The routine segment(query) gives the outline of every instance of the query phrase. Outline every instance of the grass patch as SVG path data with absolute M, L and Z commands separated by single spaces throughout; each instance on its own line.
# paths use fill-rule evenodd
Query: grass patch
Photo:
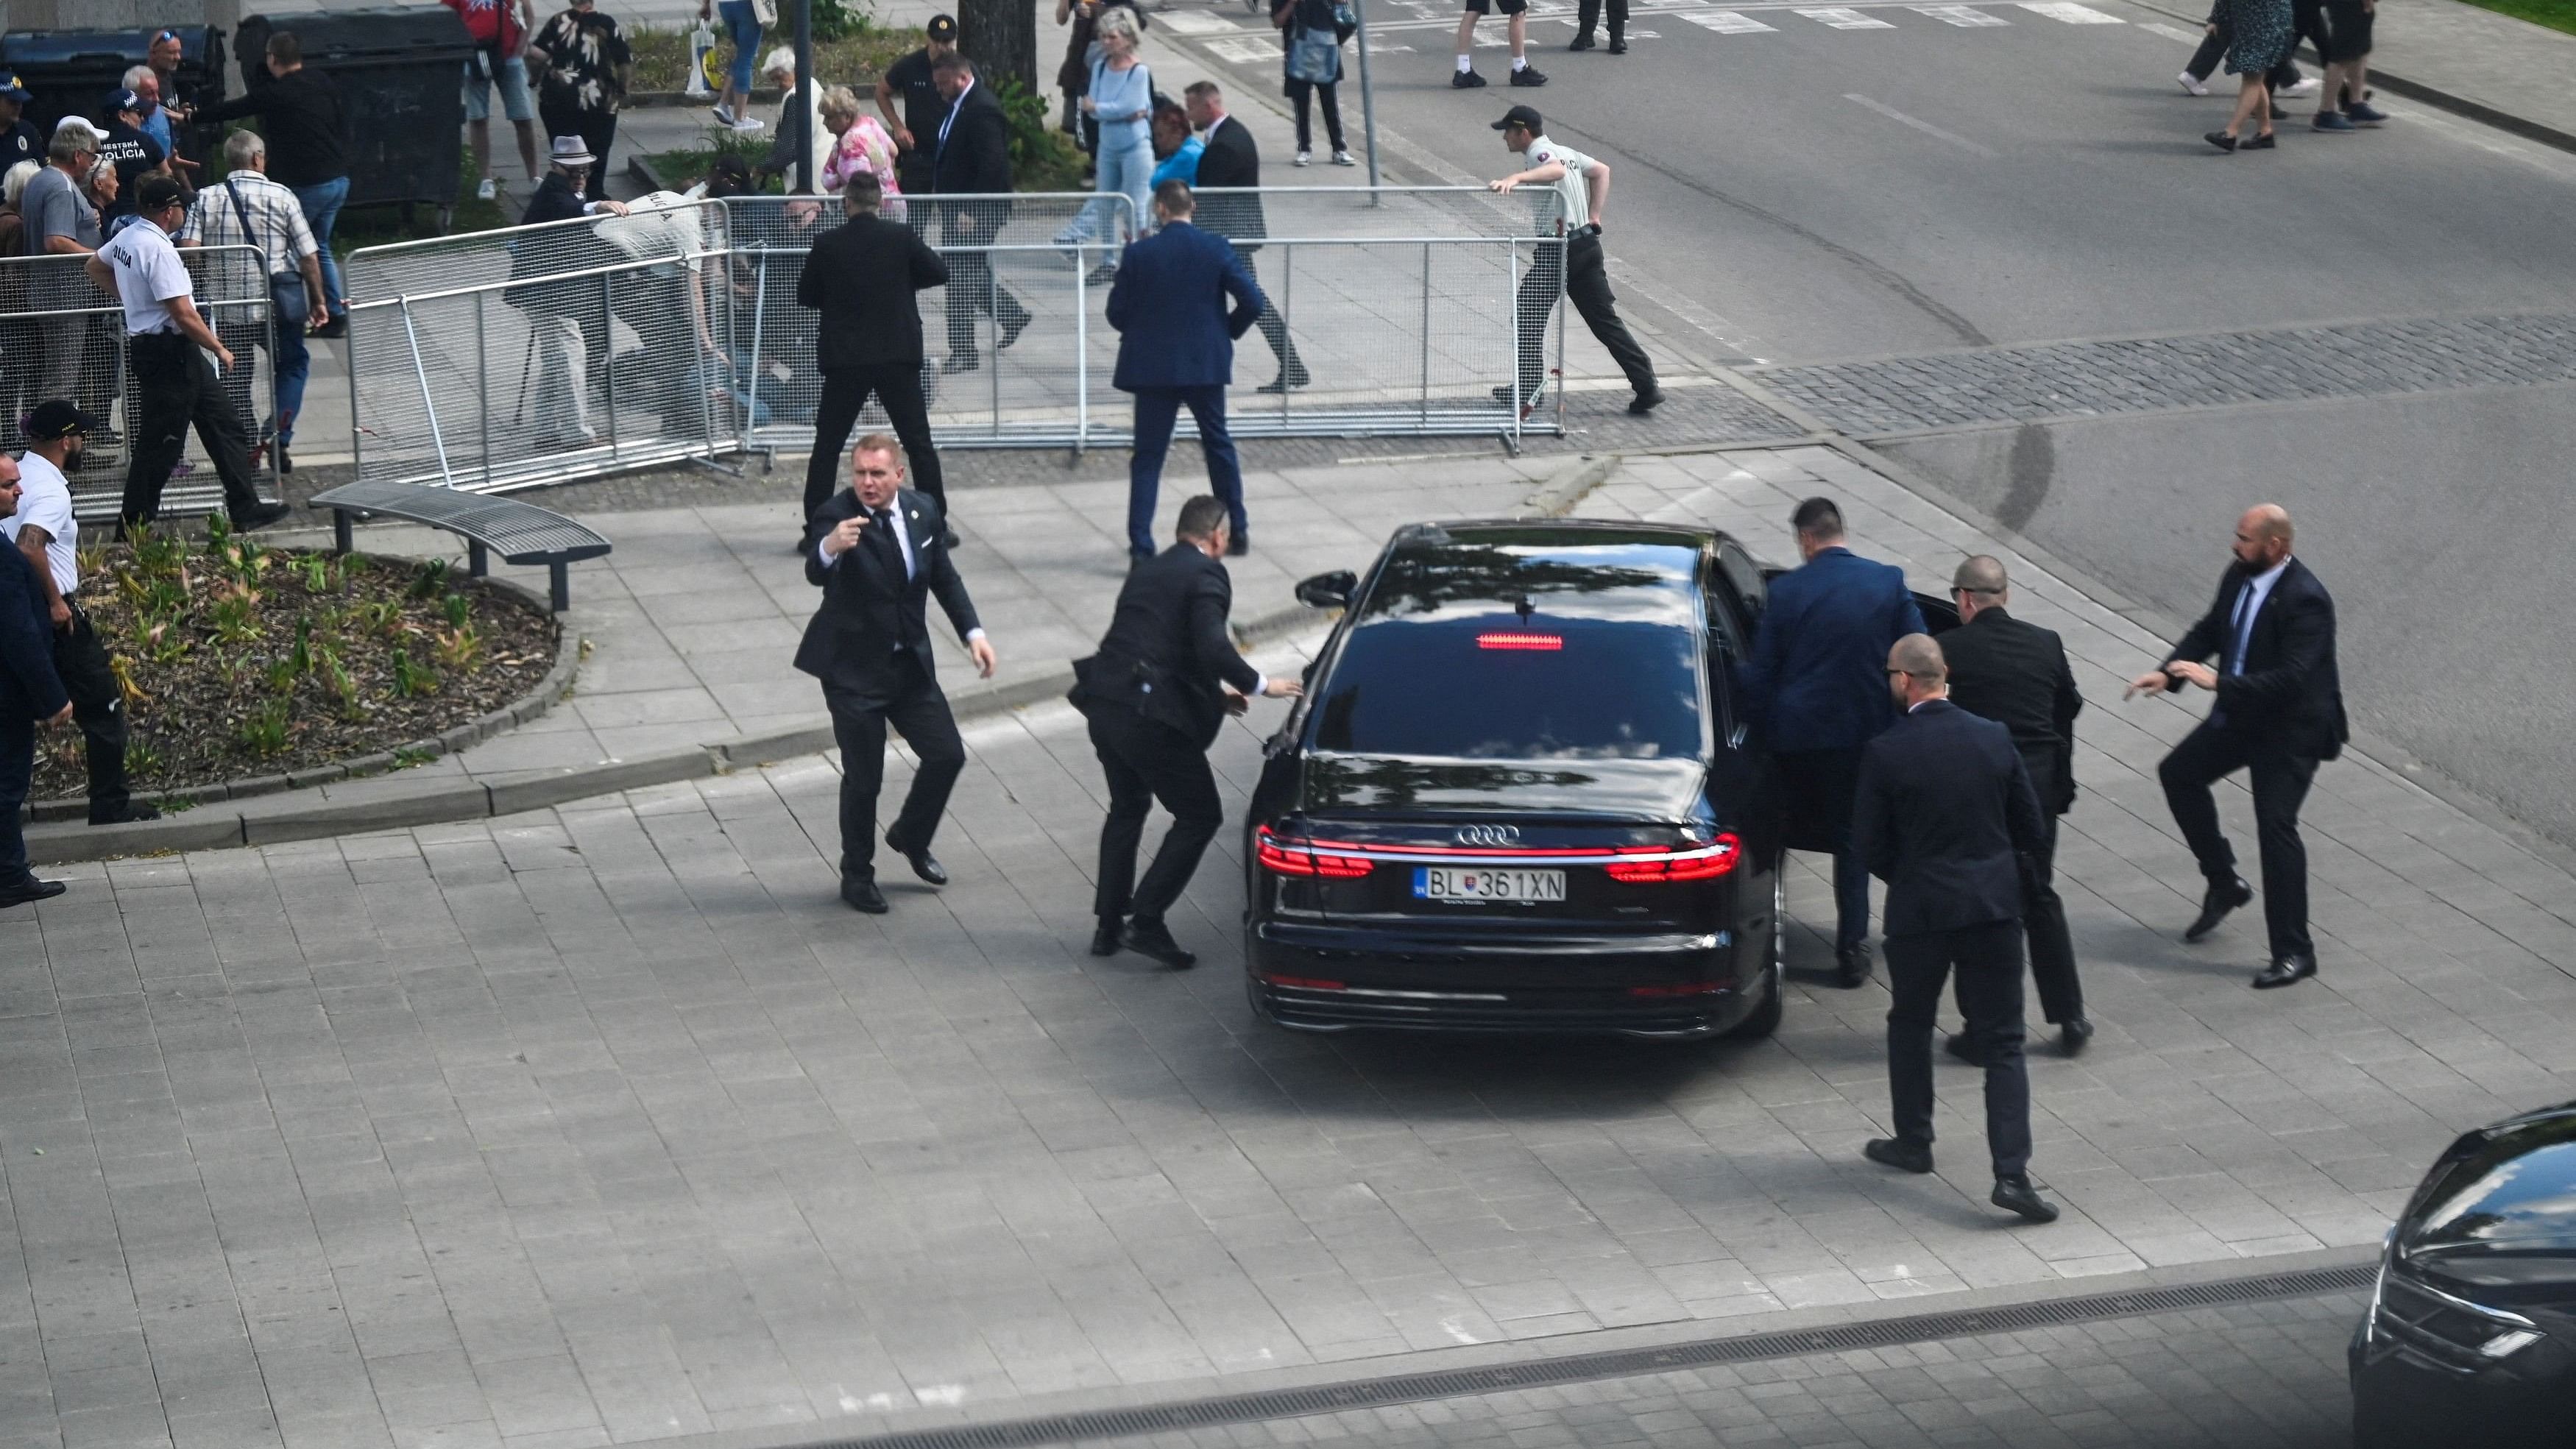
M 2469 0 L 2481 7 L 2570 33 L 2576 33 L 2576 0 Z
M 828 40 L 818 31 L 814 39 L 815 73 L 820 83 L 850 85 L 872 109 L 873 83 L 894 61 L 926 44 L 926 35 L 915 27 L 878 27 L 861 19 L 853 32 Z M 678 92 L 685 89 L 688 58 L 688 30 L 637 26 L 627 32 L 634 59 L 633 90 L 640 92 Z M 720 38 L 716 53 L 717 74 L 721 76 L 732 55 L 731 41 Z M 764 49 L 792 42 L 792 32 L 776 29 L 763 40 Z

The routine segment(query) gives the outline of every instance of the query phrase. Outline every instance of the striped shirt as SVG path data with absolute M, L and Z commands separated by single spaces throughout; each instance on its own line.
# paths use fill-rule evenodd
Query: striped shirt
M 262 249 L 272 273 L 294 273 L 300 259 L 319 250 L 293 191 L 260 173 L 236 170 L 224 180 L 210 183 L 198 193 L 175 239 L 182 243 L 195 242 L 205 246 L 253 245 Z M 246 212 L 252 226 L 247 237 L 241 222 Z M 236 210 L 232 194 L 237 193 L 241 204 Z

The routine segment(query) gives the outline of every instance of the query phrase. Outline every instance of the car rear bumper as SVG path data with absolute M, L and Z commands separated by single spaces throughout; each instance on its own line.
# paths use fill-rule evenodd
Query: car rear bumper
M 1745 1018 L 1760 994 L 1737 989 L 1734 936 L 1728 932 L 1625 936 L 1538 936 L 1468 939 L 1432 934 L 1261 921 L 1247 931 L 1248 990 L 1255 1010 L 1279 1025 L 1310 1031 L 1366 1027 L 1455 1031 L 1610 1032 L 1649 1037 L 1696 1037 L 1720 1033 Z
M 2366 1442 L 2393 1445 L 2477 1444 L 2483 1449 L 2555 1449 L 2569 1443 L 2567 1420 L 2570 1402 L 2576 1402 L 2576 1360 L 2561 1346 L 2547 1342 L 2505 1363 L 2471 1371 L 2383 1336 L 2373 1340 L 2366 1324 L 2356 1332 L 2348 1351 L 2356 1423 L 2368 1426 L 2378 1436 Z

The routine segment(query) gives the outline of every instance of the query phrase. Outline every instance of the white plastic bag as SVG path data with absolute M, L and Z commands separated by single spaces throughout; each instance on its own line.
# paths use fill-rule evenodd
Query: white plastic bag
M 690 57 L 685 92 L 689 98 L 702 98 L 716 94 L 713 73 L 717 40 L 714 30 L 701 22 L 689 35 Z

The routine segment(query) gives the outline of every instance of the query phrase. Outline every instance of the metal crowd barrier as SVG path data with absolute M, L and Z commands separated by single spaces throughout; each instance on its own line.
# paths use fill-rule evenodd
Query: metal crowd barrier
M 85 274 L 86 256 L 53 255 L 0 258 L 0 450 L 22 450 L 21 421 L 37 402 L 63 398 L 108 421 L 107 431 L 89 437 L 82 465 L 70 479 L 77 515 L 88 521 L 112 520 L 118 513 L 130 457 L 130 436 L 140 415 L 140 393 L 129 367 L 122 307 Z M 256 247 L 238 245 L 180 249 L 193 283 L 196 307 L 236 358 L 224 377 L 225 389 L 255 446 L 273 410 L 273 352 L 266 258 Z M 192 429 L 161 501 L 163 515 L 202 514 L 220 507 L 224 498 L 210 458 Z M 255 458 L 254 481 L 264 496 L 278 496 L 272 456 L 263 450 Z

